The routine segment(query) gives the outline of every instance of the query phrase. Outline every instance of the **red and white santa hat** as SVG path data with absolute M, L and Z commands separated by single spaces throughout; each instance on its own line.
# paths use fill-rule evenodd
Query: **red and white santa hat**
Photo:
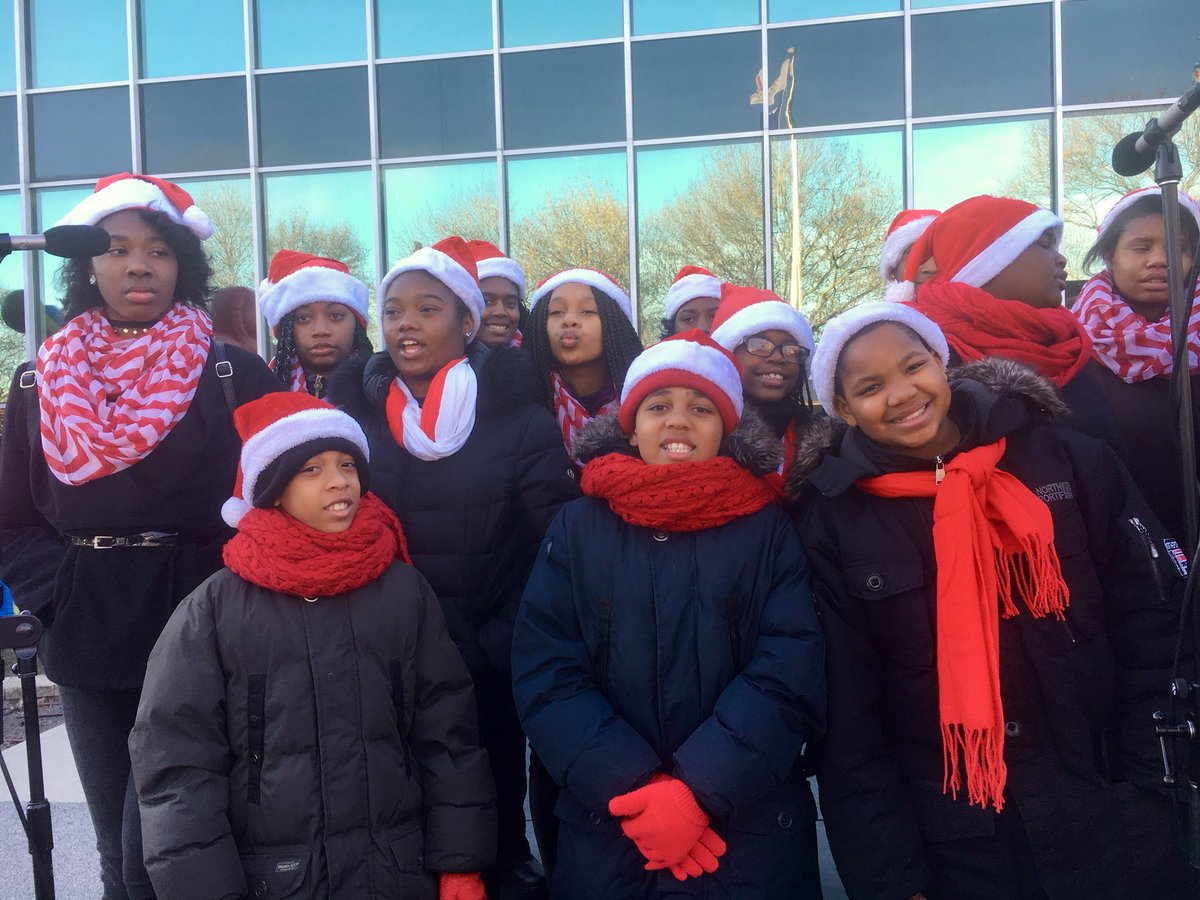
M 673 320 L 681 307 L 686 303 L 699 297 L 711 297 L 719 300 L 721 287 L 724 282 L 707 269 L 696 265 L 685 265 L 680 269 L 667 293 L 664 303 L 663 318 Z
M 895 216 L 887 230 L 884 243 L 881 249 L 879 271 L 881 279 L 886 282 L 892 282 L 891 270 L 898 264 L 905 253 L 921 236 L 939 214 L 940 210 L 930 209 L 908 209 L 900 212 Z
M 719 307 L 713 321 L 712 339 L 731 352 L 748 338 L 766 330 L 778 330 L 786 332 L 811 355 L 814 345 L 812 330 L 804 316 L 796 309 L 773 292 L 752 286 L 738 286 L 727 282 L 722 285 Z
M 480 239 L 474 239 L 466 242 L 476 262 L 477 272 L 480 281 L 489 277 L 502 277 L 516 285 L 519 300 L 524 299 L 526 292 L 526 281 L 522 268 L 512 259 L 504 255 L 496 245 Z
M 1052 229 L 1058 241 L 1062 239 L 1063 221 L 1051 211 L 1019 199 L 980 195 L 960 202 L 940 214 L 915 243 L 909 255 L 903 275 L 905 281 L 914 281 L 921 263 L 932 257 L 936 264 L 939 278 L 978 287 L 988 283 L 1016 259 L 1048 229 Z
M 366 464 L 370 457 L 367 439 L 361 427 L 353 418 L 325 402 L 302 392 L 273 392 L 238 407 L 234 413 L 234 424 L 243 442 L 233 496 L 224 503 L 221 510 L 224 521 L 232 527 L 237 527 L 243 516 L 254 507 L 268 508 L 305 461 L 323 450 L 342 449 L 354 455 L 360 464 L 360 484 L 364 494 L 368 488 Z M 293 466 L 277 465 L 292 459 Z
M 810 380 L 817 398 L 828 414 L 837 416 L 834 403 L 836 393 L 835 374 L 839 358 L 846 344 L 866 327 L 879 322 L 895 322 L 906 326 L 916 332 L 939 357 L 944 369 L 949 357 L 948 343 L 942 331 L 935 323 L 912 307 L 901 303 L 874 301 L 855 306 L 829 320 L 823 328 L 821 340 L 812 358 Z
M 366 328 L 368 313 L 368 289 L 366 284 L 349 274 L 349 267 L 341 261 L 283 248 L 272 257 L 267 276 L 258 287 L 257 298 L 259 308 L 274 332 L 283 317 L 303 305 L 315 302 L 333 302 L 345 304 L 362 324 Z
M 743 393 L 740 368 L 732 354 L 700 329 L 691 329 L 666 338 L 642 352 L 631 363 L 625 378 L 617 420 L 625 433 L 632 432 L 638 407 L 649 394 L 660 389 L 675 387 L 691 388 L 707 396 L 717 406 L 726 434 L 736 428 L 743 410 Z
M 540 281 L 530 296 L 529 301 L 531 312 L 540 300 L 548 297 L 559 286 L 570 283 L 581 283 L 603 293 L 614 301 L 631 323 L 635 324 L 630 298 L 624 289 L 614 278 L 599 270 L 583 267 L 574 267 L 563 270 Z
M 161 212 L 178 224 L 184 225 L 200 239 L 205 240 L 212 235 L 212 225 L 209 216 L 197 206 L 189 193 L 174 183 L 148 175 L 137 175 L 125 172 L 101 178 L 92 192 L 55 224 L 60 225 L 95 225 L 108 216 L 125 209 L 147 209 Z
M 479 283 L 479 277 L 475 258 L 466 241 L 456 235 L 442 239 L 428 247 L 421 248 L 395 264 L 384 276 L 379 286 L 378 295 L 382 299 L 386 298 L 388 287 L 399 275 L 411 271 L 424 271 L 443 283 L 457 297 L 464 303 L 473 316 L 473 325 L 468 337 L 468 342 L 474 339 L 478 332 L 485 305 Z
M 1119 215 L 1135 203 L 1145 197 L 1152 196 L 1161 198 L 1162 191 L 1160 186 L 1152 185 L 1131 191 L 1123 196 L 1112 206 L 1104 216 L 1098 228 L 1098 237 L 1102 238 Z M 1179 203 L 1182 210 L 1189 214 L 1200 229 L 1200 205 L 1189 195 L 1180 190 L 1178 194 Z

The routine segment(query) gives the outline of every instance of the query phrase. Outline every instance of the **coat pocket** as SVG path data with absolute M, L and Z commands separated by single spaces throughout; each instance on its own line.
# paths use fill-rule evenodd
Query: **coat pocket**
M 906 666 L 926 668 L 935 665 L 935 605 L 932 601 L 935 588 L 933 584 L 926 585 L 925 573 L 919 559 L 885 558 L 846 564 L 844 574 L 847 592 L 861 604 L 875 643 L 880 653 Z
M 248 895 L 256 900 L 306 897 L 308 893 L 309 870 L 311 854 L 308 848 L 303 846 L 259 848 L 256 852 L 242 855 L 241 860 L 247 881 Z
M 400 889 L 399 896 L 416 900 L 434 900 L 438 895 L 438 875 L 424 871 L 423 830 L 420 818 L 415 818 L 388 833 L 388 840 L 395 865 Z

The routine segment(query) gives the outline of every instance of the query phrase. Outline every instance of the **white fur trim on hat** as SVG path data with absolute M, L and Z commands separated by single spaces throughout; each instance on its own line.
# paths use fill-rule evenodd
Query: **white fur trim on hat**
M 668 290 L 664 304 L 663 318 L 673 320 L 681 307 L 686 303 L 698 297 L 710 297 L 720 300 L 722 280 L 714 276 L 692 273 L 674 282 Z
M 517 287 L 518 299 L 523 300 L 526 294 L 526 280 L 522 269 L 515 261 L 507 257 L 493 257 L 476 261 L 479 280 L 490 277 L 502 277 L 513 283 Z
M 584 268 L 573 268 L 557 273 L 538 286 L 530 296 L 529 303 L 531 311 L 541 299 L 548 297 L 558 286 L 570 283 L 581 283 L 601 292 L 613 299 L 632 324 L 636 325 L 629 296 L 618 284 L 598 271 Z
M 873 301 L 851 308 L 825 323 L 820 342 L 812 358 L 810 379 L 818 400 L 829 415 L 837 416 L 834 403 L 835 391 L 834 377 L 838 359 L 845 345 L 865 327 L 878 322 L 896 322 L 911 328 L 939 355 L 944 369 L 949 357 L 949 348 L 943 332 L 933 321 L 911 307 L 891 302 Z
M 1118 199 L 1104 216 L 1098 228 L 1098 238 L 1103 236 L 1118 215 L 1130 206 L 1147 196 L 1161 196 L 1162 191 L 1160 186 L 1152 185 L 1131 192 Z M 1200 205 L 1189 195 L 1182 191 L 1178 191 L 1178 199 L 1181 208 L 1191 215 L 1198 228 L 1200 228 Z
M 912 300 L 915 296 L 916 284 L 910 281 L 893 281 L 888 283 L 883 292 L 883 300 L 890 302 L 907 302 Z
M 401 274 L 411 271 L 425 271 L 446 285 L 467 307 L 473 315 L 474 324 L 467 340 L 472 341 L 478 332 L 485 306 L 484 300 L 478 282 L 469 271 L 448 255 L 432 247 L 422 247 L 409 256 L 399 261 L 384 275 L 377 292 L 381 303 L 386 296 L 390 283 Z
M 798 310 L 781 300 L 762 300 L 751 304 L 731 316 L 712 332 L 712 339 L 731 352 L 748 337 L 769 330 L 780 330 L 786 332 L 811 354 L 814 348 L 812 330 L 804 316 Z
M 740 374 L 735 364 L 717 349 L 688 340 L 664 340 L 650 347 L 635 358 L 627 371 L 621 397 L 622 405 L 642 380 L 656 373 L 671 370 L 680 370 L 690 372 L 710 382 L 727 396 L 740 419 L 743 409 L 743 391 Z
M 913 246 L 936 217 L 932 216 L 927 216 L 916 219 L 897 228 L 887 236 L 881 249 L 879 273 L 882 280 L 886 282 L 890 282 L 889 270 L 898 265 L 901 258 L 907 250 Z
M 232 497 L 222 505 L 222 515 L 227 524 L 236 528 L 242 516 L 251 509 L 257 480 L 270 464 L 290 449 L 313 440 L 335 438 L 345 439 L 362 451 L 364 460 L 370 460 L 369 446 L 361 426 L 345 412 L 333 409 L 307 409 L 279 419 L 257 432 L 245 441 L 240 457 L 242 492 L 240 497 Z
M 1039 208 L 1018 222 L 960 269 L 950 280 L 976 287 L 981 287 L 993 279 L 1029 247 L 1036 242 L 1043 232 L 1051 228 L 1055 229 L 1056 239 L 1061 240 L 1063 229 L 1063 221 L 1049 209 Z
M 203 241 L 212 235 L 212 225 L 209 216 L 195 204 L 182 211 L 178 210 L 157 185 L 131 176 L 112 183 L 99 191 L 89 194 L 58 221 L 55 225 L 95 225 L 108 216 L 127 209 L 149 209 L 163 213 L 173 221 L 186 227 Z
M 272 329 L 276 328 L 283 317 L 303 305 L 314 302 L 334 302 L 346 304 L 364 324 L 368 318 L 368 288 L 364 283 L 351 275 L 326 266 L 309 265 L 298 269 L 276 282 L 264 278 L 259 287 L 257 297 L 259 308 Z

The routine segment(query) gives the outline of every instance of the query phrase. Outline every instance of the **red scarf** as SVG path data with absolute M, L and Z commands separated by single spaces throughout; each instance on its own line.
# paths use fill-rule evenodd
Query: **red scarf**
M 1005 452 L 1006 440 L 961 453 L 945 466 L 945 479 L 938 485 L 933 471 L 898 472 L 857 481 L 858 488 L 879 497 L 933 497 L 933 538 L 937 568 L 936 619 L 939 707 L 944 755 L 944 790 L 958 796 L 964 767 L 969 802 L 1002 810 L 1006 773 L 1004 758 L 1004 721 L 999 678 L 998 604 L 1002 602 L 1005 619 L 1019 613 L 1012 597 L 1014 590 L 1037 619 L 1052 614 L 1061 620 L 1070 598 L 1054 545 L 1054 526 L 1048 507 L 1014 476 L 995 467 Z
M 795 422 L 793 421 L 788 424 L 782 439 L 784 450 L 782 462 L 775 472 L 765 474 L 761 478 L 775 494 L 776 502 L 785 503 L 788 499 L 784 485 L 787 477 L 796 459 L 797 453 L 797 439 Z
M 122 471 L 148 456 L 186 413 L 193 398 L 211 346 L 212 322 L 203 310 L 177 303 L 143 335 L 122 338 L 112 327 L 99 308 L 87 309 L 46 340 L 37 354 L 42 447 L 48 467 L 59 481 L 73 486 Z
M 592 459 L 583 468 L 581 487 L 584 494 L 606 500 L 611 510 L 627 523 L 672 532 L 693 532 L 723 525 L 736 518 L 754 513 L 774 500 L 774 494 L 764 481 L 728 457 L 717 456 L 705 461 L 649 465 L 639 457 L 616 452 Z
M 523 338 L 523 334 L 521 330 L 517 329 L 514 336 L 509 343 L 509 346 L 519 348 L 522 344 Z
M 1086 282 L 1072 310 L 1090 336 L 1096 358 L 1129 384 L 1170 376 L 1173 371 L 1171 320 L 1169 313 L 1158 321 L 1150 322 L 1134 311 L 1116 291 L 1108 273 L 1102 272 Z M 1189 372 L 1193 374 L 1200 372 L 1200 283 L 1194 295 L 1187 330 Z
M 618 405 L 615 399 L 602 405 L 594 416 L 589 415 L 585 407 L 574 397 L 566 383 L 557 372 L 553 372 L 552 379 L 553 409 L 562 433 L 564 444 L 569 454 L 573 455 L 573 447 L 576 434 L 583 426 L 594 419 L 601 418 Z
M 376 580 L 396 558 L 411 564 L 404 535 L 394 512 L 370 492 L 362 497 L 351 527 L 347 531 L 334 534 L 317 531 L 279 509 L 252 509 L 239 521 L 238 532 L 224 547 L 223 555 L 226 566 L 246 581 L 277 592 L 301 597 L 334 596 L 352 591 Z
M 935 278 L 920 285 L 911 305 L 939 325 L 952 348 L 965 363 L 992 356 L 1024 363 L 1061 388 L 1082 370 L 1091 357 L 1091 341 L 1082 326 L 1066 308 L 1034 308 L 1018 301 L 998 299 L 979 288 Z

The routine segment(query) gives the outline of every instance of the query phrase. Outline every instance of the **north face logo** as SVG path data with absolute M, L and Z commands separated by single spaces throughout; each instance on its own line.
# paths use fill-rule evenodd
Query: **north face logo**
M 1044 502 L 1048 504 L 1056 501 L 1071 500 L 1075 499 L 1073 488 L 1070 482 L 1064 481 L 1043 485 L 1035 488 L 1036 495 Z

